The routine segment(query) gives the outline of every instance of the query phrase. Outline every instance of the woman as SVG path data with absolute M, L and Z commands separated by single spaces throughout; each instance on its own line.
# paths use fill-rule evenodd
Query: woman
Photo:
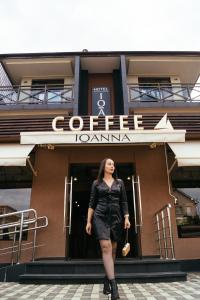
M 107 294 L 111 293 L 111 300 L 119 299 L 118 288 L 115 280 L 114 263 L 116 255 L 117 243 L 121 239 L 121 235 L 124 227 L 125 229 L 130 228 L 127 199 L 124 184 L 121 179 L 117 179 L 114 162 L 111 158 L 107 158 L 101 161 L 98 178 L 92 183 L 91 194 L 89 203 L 87 223 L 86 228 L 86 232 L 91 236 L 92 224 L 92 218 L 93 220 L 93 225 L 96 236 L 100 243 L 105 271 L 106 275 L 104 281 L 104 286 L 103 293 Z

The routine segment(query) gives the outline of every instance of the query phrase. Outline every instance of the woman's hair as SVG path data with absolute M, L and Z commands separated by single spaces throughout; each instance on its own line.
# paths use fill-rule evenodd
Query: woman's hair
M 97 181 L 100 182 L 103 180 L 104 175 L 105 165 L 107 160 L 111 158 L 106 158 L 101 161 L 98 174 Z M 113 175 L 112 173 L 113 178 L 117 179 L 116 167 L 115 165 L 115 169 Z

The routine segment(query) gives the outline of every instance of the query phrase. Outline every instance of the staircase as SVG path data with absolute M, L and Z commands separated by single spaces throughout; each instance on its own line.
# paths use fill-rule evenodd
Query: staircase
M 21 283 L 31 284 L 56 283 L 74 284 L 81 283 L 101 283 L 104 276 L 104 270 L 101 260 L 71 260 L 67 261 L 61 260 L 41 260 L 25 264 L 24 272 L 18 276 L 18 281 Z M 187 280 L 187 273 L 180 271 L 180 262 L 175 260 L 145 259 L 121 259 L 117 260 L 115 265 L 116 277 L 119 283 L 126 282 L 138 283 L 147 282 L 162 282 L 183 281 Z

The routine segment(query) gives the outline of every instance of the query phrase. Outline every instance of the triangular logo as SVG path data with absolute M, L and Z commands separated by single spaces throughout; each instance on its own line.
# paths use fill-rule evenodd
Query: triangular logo
M 153 128 L 157 130 L 160 129 L 174 130 L 174 129 L 171 123 L 167 118 L 167 112 L 157 124 L 157 125 Z

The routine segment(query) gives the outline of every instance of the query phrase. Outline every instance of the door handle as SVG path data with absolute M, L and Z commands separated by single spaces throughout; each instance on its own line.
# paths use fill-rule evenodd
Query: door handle
M 141 195 L 140 184 L 140 180 L 138 175 L 136 182 L 134 176 L 132 176 L 132 184 L 133 198 L 134 210 L 135 226 L 135 230 L 136 234 L 138 232 L 137 227 L 141 227 L 143 226 L 142 211 Z M 137 184 L 138 194 L 138 198 L 139 214 L 139 223 L 138 221 L 137 214 L 136 197 L 135 184 Z
M 71 177 L 70 184 L 70 193 L 69 197 L 70 203 L 69 218 L 69 236 L 71 233 L 71 227 L 72 213 L 72 190 L 73 184 L 72 186 L 73 182 L 73 177 Z
M 68 229 L 69 234 L 71 234 L 71 229 L 72 213 L 72 191 L 73 181 L 73 177 L 70 178 L 70 182 L 68 182 L 67 177 L 65 177 L 65 181 L 64 198 L 64 219 L 63 230 L 65 233 L 65 228 L 69 228 Z M 69 223 L 70 224 L 66 225 L 67 213 L 67 201 L 68 189 L 68 185 L 70 185 L 69 200 Z
M 63 231 L 65 234 L 65 228 L 67 227 L 66 224 L 66 212 L 67 198 L 67 183 L 68 185 L 67 181 L 67 177 L 65 177 L 65 181 L 64 192 L 64 212 L 63 227 Z
M 137 221 L 137 217 L 136 206 L 135 191 L 135 185 L 134 176 L 132 176 L 132 184 L 133 198 L 134 211 L 134 215 L 135 229 L 136 234 L 137 232 L 137 225 L 138 227 Z
M 143 222 L 142 211 L 142 207 L 141 194 L 140 183 L 140 179 L 138 175 L 138 191 L 139 201 L 139 205 L 140 215 L 139 213 L 140 217 L 140 226 L 143 226 Z

